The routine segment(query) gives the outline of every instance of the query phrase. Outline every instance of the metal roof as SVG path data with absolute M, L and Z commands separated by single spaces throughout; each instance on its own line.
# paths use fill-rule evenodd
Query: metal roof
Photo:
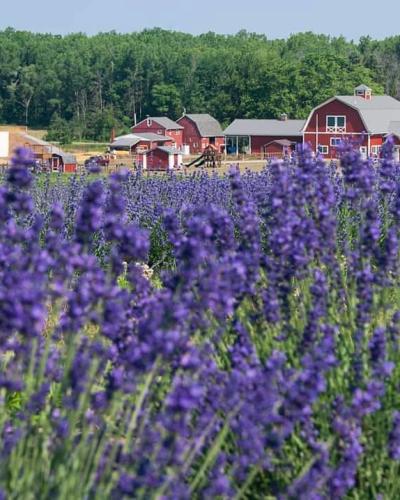
M 340 101 L 352 107 L 358 111 L 367 131 L 372 134 L 389 133 L 390 123 L 393 122 L 400 121 L 400 102 L 392 97 L 384 95 L 385 96 L 372 96 L 370 100 L 359 96 L 337 96 L 336 98 Z
M 223 137 L 223 132 L 220 123 L 213 117 L 209 114 L 185 114 L 181 119 L 185 117 L 189 118 L 190 120 L 194 122 L 198 129 L 201 136 L 204 137 Z
M 237 119 L 224 130 L 224 135 L 229 136 L 297 136 L 301 137 L 302 133 L 301 130 L 305 124 L 305 120 L 287 120 L 265 119 Z
M 358 90 L 365 91 L 371 91 L 371 88 L 364 84 L 362 84 L 360 85 L 355 88 L 355 91 L 360 91 Z
M 183 127 L 169 118 L 167 117 L 147 117 L 147 118 L 141 121 L 132 127 L 133 129 L 137 126 L 144 123 L 148 120 L 150 120 L 157 123 L 163 128 L 167 129 L 168 130 L 178 130 L 183 129 Z
M 129 134 L 121 136 L 115 138 L 115 139 L 110 145 L 111 148 L 130 148 L 132 147 L 141 141 L 141 139 L 139 136 L 132 134 Z
M 137 134 L 127 134 L 122 136 L 116 137 L 114 141 L 110 143 L 110 147 L 115 148 L 130 148 L 142 141 L 151 142 L 162 142 L 173 141 L 172 137 L 157 134 L 153 133 L 141 133 Z
M 182 154 L 180 153 L 182 152 L 177 149 L 172 147 L 158 146 L 158 147 L 154 149 L 158 149 L 161 150 L 169 154 Z
M 139 132 L 141 133 L 135 134 L 139 137 L 149 141 L 155 142 L 159 141 L 160 142 L 174 141 L 174 139 L 168 136 L 152 133 L 145 133 Z
M 400 136 L 400 121 L 391 121 L 389 125 L 389 134 L 393 134 L 399 136 Z
M 25 133 L 19 134 L 26 140 L 34 144 L 41 146 L 50 154 L 54 155 L 59 156 L 63 159 L 64 163 L 76 163 L 76 158 L 73 154 L 64 152 L 63 150 L 58 147 L 51 144 L 43 140 L 30 135 Z
M 286 139 L 278 139 L 276 140 L 271 141 L 264 146 L 267 146 L 271 144 L 278 144 L 282 146 L 290 146 L 297 143 L 288 140 Z

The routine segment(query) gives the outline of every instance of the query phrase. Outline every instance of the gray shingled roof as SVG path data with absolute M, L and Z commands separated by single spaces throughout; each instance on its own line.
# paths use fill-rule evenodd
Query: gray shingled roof
M 183 127 L 174 121 L 170 119 L 167 117 L 148 117 L 137 124 L 136 126 L 145 122 L 149 119 L 157 123 L 162 127 L 168 130 L 178 130 L 183 129 Z
M 224 135 L 229 136 L 297 136 L 301 137 L 302 133 L 301 130 L 305 124 L 305 120 L 287 120 L 265 119 L 237 119 L 224 130 Z
M 372 134 L 380 134 L 390 132 L 390 123 L 400 121 L 400 102 L 389 96 L 383 95 L 385 96 L 374 96 L 370 99 L 365 99 L 359 96 L 336 96 L 336 99 L 352 107 L 358 111 L 367 129 L 366 131 Z
M 223 137 L 223 132 L 220 123 L 213 117 L 209 114 L 187 114 L 183 116 L 185 116 L 194 122 L 198 129 L 201 136 L 204 137 Z

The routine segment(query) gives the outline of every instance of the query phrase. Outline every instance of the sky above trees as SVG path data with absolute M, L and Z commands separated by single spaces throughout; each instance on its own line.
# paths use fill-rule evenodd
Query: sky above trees
M 292 33 L 307 31 L 335 35 L 343 35 L 347 38 L 356 40 L 361 36 L 368 35 L 380 39 L 399 33 L 400 4 L 399 0 L 386 0 L 382 5 L 372 0 L 353 2 L 346 0 L 337 0 L 330 2 L 323 0 L 285 0 L 279 2 L 275 0 L 201 0 L 198 5 L 194 0 L 153 0 L 148 3 L 138 0 L 21 0 L 17 2 L 2 2 L 0 13 L 0 29 L 11 27 L 39 32 L 48 32 L 64 34 L 77 31 L 92 34 L 102 31 L 132 32 L 155 26 L 197 34 L 210 31 L 221 33 L 235 33 L 242 29 L 265 34 L 270 38 L 285 37 Z

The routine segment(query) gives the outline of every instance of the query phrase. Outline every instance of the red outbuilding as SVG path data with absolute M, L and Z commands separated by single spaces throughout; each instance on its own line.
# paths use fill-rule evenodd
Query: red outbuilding
M 283 158 L 292 154 L 295 149 L 297 142 L 286 140 L 288 139 L 278 139 L 270 142 L 263 147 L 264 153 L 265 158 Z
M 183 144 L 183 127 L 177 123 L 170 119 L 166 117 L 148 117 L 144 120 L 131 127 L 132 134 L 142 135 L 145 133 L 152 133 L 161 136 L 167 136 L 171 138 L 176 148 L 180 149 Z
M 164 171 L 177 169 L 181 167 L 182 163 L 182 152 L 174 148 L 160 146 L 148 151 L 143 152 L 138 155 L 138 163 L 142 166 L 143 170 L 156 171 Z
M 314 151 L 320 153 L 326 158 L 336 158 L 338 154 L 338 147 L 343 140 L 351 140 L 358 144 L 361 152 L 364 157 L 370 156 L 375 157 L 379 156 L 380 149 L 389 134 L 400 134 L 400 102 L 388 95 L 374 96 L 370 88 L 365 85 L 361 85 L 355 89 L 353 96 L 336 96 L 332 98 L 313 109 L 308 118 L 303 129 L 303 139 L 305 143 L 309 143 Z M 397 157 L 399 149 L 397 148 Z
M 188 152 L 191 154 L 201 154 L 211 145 L 215 147 L 217 151 L 222 152 L 225 142 L 223 131 L 219 122 L 209 114 L 185 114 L 176 122 L 183 127 L 183 142 L 184 146 L 188 146 Z

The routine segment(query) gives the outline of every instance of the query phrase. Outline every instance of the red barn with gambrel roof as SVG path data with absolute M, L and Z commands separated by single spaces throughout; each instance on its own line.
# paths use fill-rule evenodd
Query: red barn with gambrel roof
M 320 153 L 327 158 L 337 158 L 337 145 L 344 140 L 352 140 L 359 144 L 360 151 L 364 157 L 371 156 L 378 156 L 381 147 L 389 134 L 396 133 L 400 120 L 400 102 L 389 96 L 374 96 L 370 88 L 363 84 L 356 88 L 353 96 L 336 96 L 323 103 L 312 110 L 303 129 L 303 141 L 310 144 L 313 150 Z
M 171 137 L 177 148 L 181 148 L 183 144 L 183 127 L 177 123 L 167 117 L 147 117 L 146 119 L 131 127 L 131 131 L 135 134 L 148 133 L 158 134 L 156 135 Z
M 189 146 L 189 154 L 199 154 L 204 152 L 208 146 L 212 145 L 220 152 L 223 150 L 225 142 L 223 132 L 219 122 L 209 114 L 185 114 L 176 122 L 184 128 L 183 135 L 183 144 Z

